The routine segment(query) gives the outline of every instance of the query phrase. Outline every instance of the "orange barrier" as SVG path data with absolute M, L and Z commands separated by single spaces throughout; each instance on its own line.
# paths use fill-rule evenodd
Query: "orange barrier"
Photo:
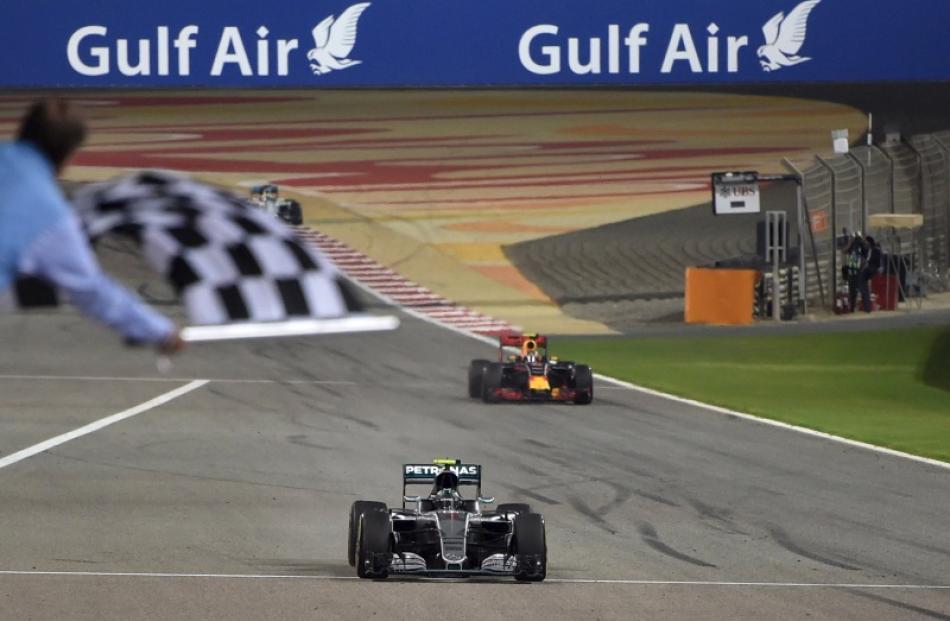
M 711 269 L 690 267 L 686 269 L 685 318 L 686 323 L 732 324 L 743 325 L 753 323 L 754 289 L 759 276 L 759 271 L 744 269 Z

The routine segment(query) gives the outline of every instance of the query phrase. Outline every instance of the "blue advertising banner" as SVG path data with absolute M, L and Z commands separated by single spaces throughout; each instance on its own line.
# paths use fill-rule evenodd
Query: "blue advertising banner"
M 3 0 L 0 39 L 3 43 L 0 86 L 9 87 L 324 87 L 722 84 L 950 80 L 950 0 L 732 0 L 723 3 L 704 0 L 482 0 L 473 3 L 456 0 L 279 0 L 169 0 L 155 1 L 101 0 L 77 2 L 58 0 Z

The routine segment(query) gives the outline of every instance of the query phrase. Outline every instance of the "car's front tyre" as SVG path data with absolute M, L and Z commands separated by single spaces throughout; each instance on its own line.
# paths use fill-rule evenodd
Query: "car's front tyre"
M 481 396 L 483 401 L 487 403 L 494 403 L 499 400 L 497 393 L 502 384 L 503 370 L 503 365 L 499 363 L 490 363 L 485 369 L 482 379 L 482 391 Z
M 353 503 L 350 510 L 348 532 L 348 548 L 347 553 L 349 565 L 356 566 L 357 546 L 357 539 L 360 520 L 363 514 L 372 511 L 379 511 L 386 512 L 387 508 L 386 504 L 382 502 L 360 500 Z
M 386 579 L 389 574 L 389 568 L 392 558 L 390 517 L 387 512 L 370 511 L 363 514 L 358 525 L 356 567 L 358 577 L 364 579 Z
M 512 548 L 517 564 L 514 574 L 515 580 L 523 582 L 539 582 L 545 580 L 547 559 L 546 538 L 543 517 L 536 513 L 525 513 L 517 516 L 514 522 L 512 541 Z
M 594 390 L 592 369 L 587 365 L 576 365 L 574 368 L 574 386 L 575 394 L 574 403 L 580 405 L 586 405 L 591 403 L 593 399 L 593 392 Z
M 477 399 L 482 396 L 482 391 L 483 377 L 485 369 L 492 363 L 487 360 L 477 359 L 470 362 L 468 374 L 468 393 L 470 398 Z

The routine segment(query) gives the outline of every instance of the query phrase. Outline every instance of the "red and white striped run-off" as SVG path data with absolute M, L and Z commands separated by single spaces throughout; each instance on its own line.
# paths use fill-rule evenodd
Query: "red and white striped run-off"
M 316 247 L 338 266 L 347 276 L 398 305 L 425 315 L 440 323 L 478 334 L 495 335 L 503 332 L 520 331 L 519 327 L 502 320 L 498 320 L 467 308 L 440 296 L 406 278 L 347 245 L 322 233 L 304 226 L 295 227 L 299 236 Z

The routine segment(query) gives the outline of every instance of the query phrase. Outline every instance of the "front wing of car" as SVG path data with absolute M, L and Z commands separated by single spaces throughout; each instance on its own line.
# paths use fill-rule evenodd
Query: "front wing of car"
M 408 552 L 394 554 L 388 570 L 396 574 L 410 574 L 431 577 L 463 577 L 513 575 L 517 567 L 517 561 L 514 556 L 503 554 L 493 554 L 482 561 L 480 569 L 444 568 L 435 569 L 427 567 L 425 560 L 422 556 Z
M 577 397 L 578 392 L 569 388 L 553 388 L 549 390 L 534 390 L 503 387 L 495 390 L 495 395 L 496 399 L 507 401 L 544 401 L 567 402 L 572 401 Z

